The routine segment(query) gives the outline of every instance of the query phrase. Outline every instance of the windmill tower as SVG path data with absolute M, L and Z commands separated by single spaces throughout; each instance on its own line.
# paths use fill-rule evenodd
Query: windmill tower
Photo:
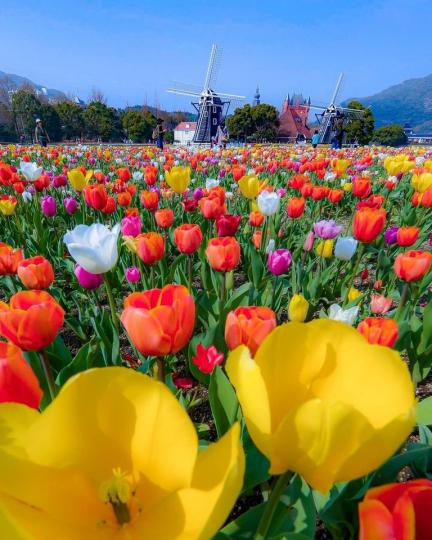
M 320 144 L 326 144 L 330 143 L 337 124 L 344 125 L 356 119 L 360 118 L 364 115 L 364 111 L 361 110 L 342 107 L 336 104 L 338 96 L 340 92 L 342 82 L 344 77 L 342 72 L 339 77 L 329 104 L 325 107 L 310 104 L 310 108 L 324 111 L 315 115 L 320 127 L 319 126 Z
M 187 88 L 184 84 L 182 88 L 171 88 L 166 91 L 180 95 L 184 95 L 200 99 L 192 102 L 198 114 L 197 127 L 193 139 L 193 143 L 211 143 L 212 138 L 216 135 L 217 129 L 220 124 L 225 118 L 232 100 L 242 100 L 246 97 L 237 95 L 220 92 L 214 90 L 214 86 L 218 69 L 220 64 L 220 50 L 217 45 L 213 44 L 211 50 L 209 62 L 203 88 L 201 91 L 195 89 Z

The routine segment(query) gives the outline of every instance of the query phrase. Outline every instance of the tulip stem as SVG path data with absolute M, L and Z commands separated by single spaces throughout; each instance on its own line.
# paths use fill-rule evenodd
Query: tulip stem
M 192 283 L 193 265 L 193 255 L 191 254 L 189 255 L 188 256 L 188 276 L 189 286 L 189 290 L 192 291 Z
M 221 315 L 224 307 L 226 294 L 226 274 L 225 272 L 221 272 L 221 278 L 220 297 L 220 313 Z
M 402 291 L 399 304 L 395 314 L 395 319 L 397 322 L 402 314 L 403 309 L 406 302 L 408 292 L 409 288 L 409 283 L 405 281 Z
M 274 312 L 274 308 L 276 292 L 278 281 L 278 277 L 279 276 L 275 275 L 273 280 L 272 293 L 270 305 L 271 308 Z
M 265 540 L 271 524 L 273 517 L 282 494 L 286 486 L 289 482 L 292 476 L 292 472 L 288 471 L 279 476 L 274 484 L 257 529 L 254 540 Z
M 348 303 L 348 299 L 350 290 L 352 287 L 358 270 L 363 252 L 364 246 L 365 245 L 361 244 L 360 245 L 358 249 L 357 257 L 353 268 L 352 275 L 349 281 L 345 295 L 343 306 L 344 306 Z
M 156 360 L 157 378 L 160 382 L 165 383 L 165 367 L 164 358 L 161 357 L 157 357 Z
M 109 279 L 107 274 L 105 272 L 104 277 L 104 281 L 107 294 L 110 308 L 112 321 L 114 326 L 118 333 L 119 328 L 118 325 L 118 320 L 116 312 L 116 308 L 114 299 L 111 286 L 109 282 Z
M 50 396 L 50 401 L 53 401 L 57 394 L 57 387 L 56 387 L 53 375 L 51 368 L 50 363 L 46 355 L 45 351 L 41 350 L 39 354 L 41 365 L 47 385 Z

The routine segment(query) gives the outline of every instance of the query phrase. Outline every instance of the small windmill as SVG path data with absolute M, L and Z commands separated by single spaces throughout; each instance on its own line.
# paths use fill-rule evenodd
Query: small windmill
M 320 127 L 319 126 L 320 143 L 327 144 L 331 142 L 333 134 L 336 128 L 336 124 L 339 123 L 345 124 L 362 117 L 365 114 L 363 110 L 348 108 L 335 104 L 339 93 L 344 76 L 342 72 L 339 76 L 336 86 L 329 104 L 326 108 L 321 106 L 311 104 L 310 107 L 314 109 L 323 110 L 323 112 L 315 115 Z
M 210 143 L 213 137 L 216 135 L 217 129 L 226 116 L 232 100 L 243 100 L 246 96 L 242 96 L 215 91 L 213 87 L 215 83 L 217 73 L 220 63 L 221 53 L 217 45 L 213 43 L 203 89 L 201 90 L 183 85 L 179 88 L 170 88 L 166 91 L 176 94 L 189 96 L 199 100 L 192 103 L 198 113 L 197 125 L 193 139 L 194 143 Z

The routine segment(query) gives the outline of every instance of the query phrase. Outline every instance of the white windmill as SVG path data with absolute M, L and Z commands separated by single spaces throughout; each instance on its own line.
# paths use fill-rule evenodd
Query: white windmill
M 213 43 L 203 89 L 201 91 L 184 85 L 180 88 L 169 88 L 167 91 L 171 93 L 189 96 L 200 100 L 192 102 L 198 113 L 197 127 L 193 138 L 193 142 L 198 143 L 210 143 L 212 139 L 216 134 L 218 127 L 225 118 L 232 100 L 244 100 L 245 96 L 230 94 L 214 90 L 214 86 L 218 69 L 220 64 L 221 52 L 217 45 Z
M 338 96 L 344 76 L 342 72 L 339 76 L 336 86 L 329 104 L 327 107 L 310 104 L 310 108 L 323 110 L 322 113 L 316 114 L 316 118 L 319 124 L 320 143 L 325 144 L 330 143 L 334 133 L 340 129 L 342 129 L 345 124 L 362 117 L 365 114 L 363 110 L 348 108 L 336 104 Z

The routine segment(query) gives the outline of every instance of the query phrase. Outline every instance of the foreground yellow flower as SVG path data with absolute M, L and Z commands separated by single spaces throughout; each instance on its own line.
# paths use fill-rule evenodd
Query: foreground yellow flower
M 76 191 L 81 192 L 87 185 L 91 177 L 87 175 L 85 177 L 80 169 L 73 169 L 68 172 L 68 180 L 71 185 Z
M 5 540 L 179 540 L 210 539 L 226 519 L 241 489 L 244 470 L 244 456 L 239 440 L 239 426 L 235 425 L 224 437 L 203 452 L 198 452 L 198 440 L 193 423 L 166 386 L 127 368 L 100 368 L 81 373 L 66 385 L 51 405 L 42 413 L 18 404 L 0 404 L 0 530 Z
M 245 418 L 248 430 L 255 444 L 270 461 L 270 473 L 279 475 L 289 470 L 301 474 L 313 488 L 326 493 L 336 481 L 348 481 L 362 476 L 376 469 L 394 453 L 410 433 L 415 421 L 415 402 L 413 386 L 407 366 L 396 352 L 386 347 L 369 344 L 359 332 L 344 323 L 327 320 L 316 320 L 309 323 L 288 323 L 278 327 L 267 336 L 252 360 L 248 348 L 241 346 L 230 353 L 227 362 L 227 373 L 236 390 Z
M 190 182 L 190 175 L 191 171 L 190 167 L 178 166 L 173 166 L 170 171 L 165 171 L 165 179 L 167 183 L 171 188 L 175 192 L 180 194 L 185 192 Z
M 432 186 L 432 173 L 423 173 L 419 174 L 413 174 L 411 180 L 411 184 L 417 192 L 423 193 Z
M 316 253 L 321 257 L 325 258 L 329 258 L 331 257 L 333 252 L 334 240 L 332 239 L 328 239 L 326 240 L 322 240 L 317 244 L 316 249 Z
M 258 177 L 254 175 L 244 175 L 238 182 L 238 184 L 241 194 L 245 197 L 249 199 L 253 199 L 259 194 L 261 187 L 260 181 Z

